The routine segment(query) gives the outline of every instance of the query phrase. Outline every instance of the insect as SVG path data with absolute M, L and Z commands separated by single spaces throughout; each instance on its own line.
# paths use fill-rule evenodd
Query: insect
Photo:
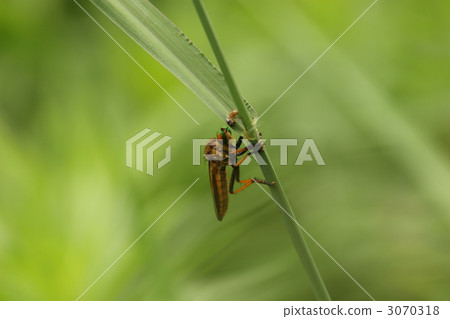
M 238 111 L 236 110 L 232 110 L 234 111 L 231 111 L 228 115 L 226 119 L 227 124 L 231 127 L 233 127 L 235 124 L 235 118 L 237 117 L 238 113 Z
M 240 165 L 250 154 L 249 150 L 245 147 L 239 149 L 242 143 L 242 135 L 237 141 L 235 146 L 229 145 L 229 141 L 233 139 L 230 128 L 228 127 L 222 127 L 215 138 L 210 139 L 206 145 L 204 152 L 205 157 L 208 161 L 210 183 L 214 202 L 216 217 L 221 222 L 228 209 L 229 194 L 236 194 L 256 182 L 257 183 L 273 186 L 274 182 L 270 183 L 264 180 L 253 178 L 244 180 L 240 180 Z M 227 124 L 232 127 L 235 123 L 235 118 L 239 112 L 233 111 L 227 116 Z M 239 156 L 245 156 L 234 164 L 230 164 L 230 155 Z M 232 169 L 230 183 L 228 183 L 226 167 L 231 165 Z M 238 189 L 234 191 L 234 182 L 245 184 Z

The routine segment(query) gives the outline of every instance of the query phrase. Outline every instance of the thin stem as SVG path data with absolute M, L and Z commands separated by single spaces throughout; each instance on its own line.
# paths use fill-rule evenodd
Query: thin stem
M 246 138 L 253 140 L 257 140 L 257 132 L 245 107 L 243 99 L 232 76 L 219 44 L 211 23 L 209 18 L 201 1 L 202 0 L 193 0 L 196 9 L 204 29 L 224 77 L 239 113 L 239 116 L 243 123 L 247 134 Z
M 295 216 L 278 178 L 274 170 L 267 152 L 261 152 L 261 155 L 267 165 L 260 165 L 262 171 L 266 180 L 276 182 L 270 188 L 273 199 L 281 206 L 280 210 L 287 226 L 291 239 L 300 258 L 310 281 L 315 295 L 318 300 L 331 300 L 330 296 L 308 247 L 302 234 L 296 223 L 291 220 L 291 218 L 295 220 Z M 201 0 L 193 0 L 195 6 L 203 26 L 229 88 L 239 112 L 239 116 L 242 120 L 247 133 L 253 133 L 247 138 L 257 140 L 256 129 L 251 120 L 242 98 L 233 79 L 221 50 L 214 32 Z
M 297 225 L 295 216 L 285 193 L 280 182 L 266 151 L 259 153 L 267 165 L 259 165 L 266 181 L 275 181 L 275 184 L 269 187 L 274 200 L 281 206 L 280 210 L 292 241 L 304 267 L 312 286 L 315 295 L 318 300 L 324 300 L 329 301 L 331 299 L 324 282 L 317 267 L 302 233 Z

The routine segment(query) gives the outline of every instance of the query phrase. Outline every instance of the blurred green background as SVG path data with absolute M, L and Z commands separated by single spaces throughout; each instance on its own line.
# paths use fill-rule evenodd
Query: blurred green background
M 0 300 L 74 300 L 199 176 L 199 182 L 156 223 L 81 299 L 95 300 L 315 300 L 312 291 L 275 204 L 256 186 L 231 198 L 229 212 L 222 223 L 215 219 L 206 165 L 192 166 L 192 138 L 210 138 L 223 123 L 191 92 L 86 2 L 80 1 L 200 123 L 198 127 L 167 96 L 73 1 L 45 0 L 39 1 L 1 1 L 0 6 Z M 450 300 L 450 40 L 450 4 L 441 0 L 379 1 L 262 119 L 260 128 L 266 138 L 298 138 L 299 146 L 290 148 L 288 166 L 275 165 L 300 223 L 378 300 Z M 359 0 L 327 1 L 302 0 L 204 1 L 240 89 L 259 114 L 301 74 L 372 2 Z M 172 161 L 152 177 L 125 166 L 125 141 L 145 127 L 171 136 Z M 333 300 L 365 300 L 369 299 L 336 264 L 308 239 L 310 246 Z M 167 0 L 153 2 L 211 58 L 211 51 L 190 1 Z M 302 167 L 293 165 L 305 138 L 314 138 L 327 166 L 306 162 Z M 254 164 L 242 171 L 243 177 L 262 176 Z M 279 148 L 266 148 L 275 164 L 279 162 Z

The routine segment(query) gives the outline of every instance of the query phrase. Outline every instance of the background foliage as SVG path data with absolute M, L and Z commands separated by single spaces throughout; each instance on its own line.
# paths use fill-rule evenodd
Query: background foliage
M 0 300 L 74 300 L 199 176 L 200 181 L 82 298 L 88 300 L 277 300 L 315 299 L 274 204 L 256 186 L 232 198 L 230 210 L 222 224 L 215 220 L 205 164 L 192 167 L 191 138 L 210 138 L 223 123 L 175 78 L 85 2 L 81 1 L 157 80 L 200 122 L 198 127 L 71 1 L 45 0 L 35 2 L 3 1 L 0 5 Z M 450 81 L 449 4 L 441 1 L 379 1 L 262 120 L 260 128 L 266 137 L 279 138 L 314 138 L 327 164 L 324 168 L 311 163 L 293 166 L 301 146 L 289 150 L 290 165 L 276 167 L 300 222 L 376 299 L 430 300 L 450 298 L 450 195 L 450 125 Z M 234 1 L 205 1 L 240 90 L 260 114 L 371 3 L 366 1 Z M 145 127 L 172 136 L 173 161 L 152 178 L 125 166 L 125 140 Z M 364 300 L 368 297 L 311 241 L 310 246 L 334 300 Z M 191 2 L 170 0 L 154 3 L 212 59 L 212 54 Z M 261 175 L 253 165 L 242 172 L 246 176 Z M 276 164 L 279 156 L 277 148 L 267 148 Z

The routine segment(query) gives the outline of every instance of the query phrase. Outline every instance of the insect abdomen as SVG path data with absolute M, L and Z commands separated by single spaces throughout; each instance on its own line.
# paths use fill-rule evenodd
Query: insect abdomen
M 229 195 L 228 190 L 228 184 L 226 170 L 226 165 L 224 165 L 220 162 L 209 162 L 210 176 L 211 187 L 213 195 L 215 207 L 216 215 L 218 220 L 222 220 L 228 208 Z

